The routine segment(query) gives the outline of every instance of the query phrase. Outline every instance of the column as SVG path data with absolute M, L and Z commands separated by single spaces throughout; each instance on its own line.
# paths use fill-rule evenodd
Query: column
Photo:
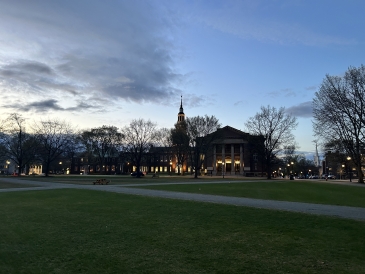
M 216 155 L 216 145 L 214 145 L 213 148 L 213 159 L 212 166 L 213 168 L 212 175 L 216 175 L 217 174 L 217 170 Z
M 225 163 L 225 145 L 223 142 L 222 146 L 222 176 L 224 171 L 225 174 L 225 164 L 223 164 L 223 162 Z
M 231 175 L 235 175 L 235 168 L 234 153 L 234 144 L 231 144 Z
M 244 165 L 243 150 L 243 144 L 240 144 L 240 174 L 242 175 L 244 174 L 244 170 L 242 169 L 244 169 Z

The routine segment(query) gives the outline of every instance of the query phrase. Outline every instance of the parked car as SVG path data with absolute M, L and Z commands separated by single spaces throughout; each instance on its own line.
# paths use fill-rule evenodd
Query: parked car
M 139 170 L 138 175 L 141 177 L 145 176 L 144 175 L 144 173 L 140 171 Z M 131 176 L 136 177 L 137 176 L 137 172 L 133 172 L 132 171 Z
M 308 178 L 311 179 L 319 179 L 319 176 L 315 175 L 312 175 Z
M 328 177 L 326 178 L 331 179 L 336 179 L 336 176 L 334 175 L 328 175 Z

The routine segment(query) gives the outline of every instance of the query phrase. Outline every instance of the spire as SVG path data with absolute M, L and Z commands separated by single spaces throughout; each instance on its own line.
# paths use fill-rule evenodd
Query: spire
M 181 96 L 181 102 L 179 111 L 178 116 L 178 122 L 180 122 L 184 121 L 185 117 L 185 115 L 183 111 L 182 100 L 182 94 Z
M 185 114 L 183 112 L 182 99 L 182 94 L 181 97 L 181 101 L 179 114 Z

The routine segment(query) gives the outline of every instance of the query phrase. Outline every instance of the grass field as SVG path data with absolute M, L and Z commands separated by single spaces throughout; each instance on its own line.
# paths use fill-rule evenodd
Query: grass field
M 0 189 L 13 188 L 20 188 L 29 187 L 29 185 L 19 183 L 15 183 L 5 182 L 0 181 Z
M 69 184 L 83 184 L 90 185 L 94 180 L 104 178 L 110 181 L 112 185 L 128 184 L 139 183 L 169 183 L 173 181 L 176 182 L 182 182 L 211 181 L 218 181 L 223 179 L 216 176 L 216 178 L 204 177 L 197 179 L 195 179 L 191 176 L 161 176 L 158 178 L 153 178 L 151 174 L 141 178 L 137 178 L 126 175 L 89 175 L 85 176 L 79 175 L 57 175 L 55 176 L 50 176 L 46 177 L 42 176 L 22 176 L 18 177 L 8 176 L 0 176 L 0 178 L 10 180 L 15 179 L 24 180 L 28 180 L 44 182 L 49 182 Z M 234 180 L 243 180 L 238 178 L 234 178 Z
M 29 176 L 25 177 L 4 177 L 7 181 L 0 181 L 0 188 L 16 187 L 16 185 L 9 183 L 15 179 L 63 183 L 85 185 L 90 185 L 98 178 L 106 178 L 111 181 L 111 185 L 121 185 L 146 184 L 143 188 L 206 194 L 220 195 L 264 199 L 314 203 L 361 207 L 365 207 L 365 187 L 353 185 L 338 185 L 319 181 L 301 180 L 289 181 L 291 180 L 271 180 L 243 178 L 227 178 L 223 179 L 218 177 L 203 177 L 197 180 L 189 176 L 163 176 L 157 179 L 150 176 L 142 178 L 135 178 L 128 176 L 56 176 L 46 177 L 36 176 L 34 177 Z M 152 183 L 162 184 L 153 186 L 147 185 Z M 173 185 L 170 183 L 185 183 L 180 185 Z M 17 187 L 22 187 L 22 184 L 18 184 Z M 206 183 L 212 182 L 212 185 Z
M 365 242 L 365 223 L 356 221 L 292 213 L 231 206 L 134 196 L 94 191 L 65 189 L 61 190 L 33 191 L 11 193 L 0 193 L 0 273 L 363 273 L 365 266 Z
M 202 184 L 167 185 L 146 186 L 140 187 L 149 189 L 175 191 L 183 192 L 218 195 L 264 199 L 301 202 L 324 204 L 352 206 L 359 207 L 365 207 L 365 188 L 363 187 L 340 185 L 325 183 L 315 183 L 308 181 L 290 181 L 261 181 L 237 183 Z

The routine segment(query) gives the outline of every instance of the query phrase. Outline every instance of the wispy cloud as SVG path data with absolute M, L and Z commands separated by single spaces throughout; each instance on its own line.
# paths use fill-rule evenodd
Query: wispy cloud
M 312 117 L 312 101 L 308 101 L 295 106 L 293 106 L 286 109 L 286 112 L 291 114 L 297 117 L 308 118 Z
M 286 88 L 276 91 L 269 92 L 268 95 L 269 96 L 273 98 L 280 97 L 295 97 L 297 95 L 292 88 Z
M 13 109 L 17 109 L 18 111 L 25 112 L 44 113 L 56 111 L 84 111 L 91 108 L 95 111 L 97 111 L 99 107 L 93 105 L 82 102 L 81 102 L 74 106 L 70 107 L 63 107 L 59 104 L 60 102 L 54 99 L 50 99 L 46 100 L 27 103 L 18 103 L 2 105 L 3 108 Z
M 304 89 L 312 91 L 317 89 L 317 86 L 309 86 Z

